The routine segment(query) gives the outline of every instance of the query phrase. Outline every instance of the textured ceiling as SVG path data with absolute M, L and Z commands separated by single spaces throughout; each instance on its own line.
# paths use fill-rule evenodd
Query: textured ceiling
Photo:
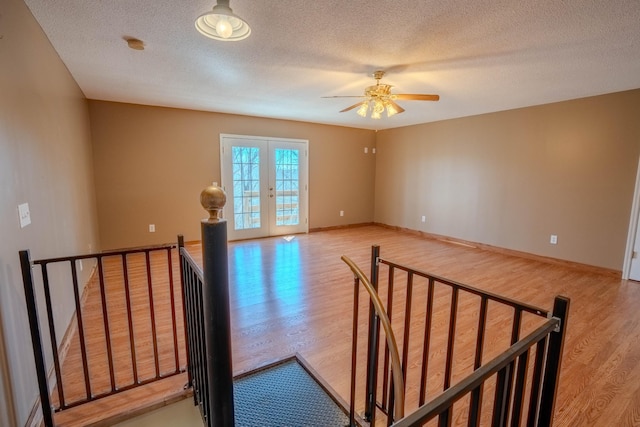
M 212 8 L 216 0 L 25 0 L 87 98 L 105 100 L 306 121 L 372 129 L 384 129 L 640 88 L 640 0 L 493 0 L 368 0 L 337 1 L 333 0 L 231 0 L 230 7 L 251 25 L 252 35 L 240 42 L 220 42 L 205 38 L 194 29 L 195 18 Z M 388 70 L 383 82 L 393 85 L 395 93 L 439 93 L 440 102 L 398 101 L 407 112 L 378 120 L 360 118 L 354 111 L 339 113 L 341 109 L 357 101 L 350 99 L 325 99 L 320 97 L 338 95 L 362 95 L 365 86 L 375 83 L 370 75 L 377 69 Z M 142 51 L 128 49 L 124 36 L 142 39 L 147 47 Z

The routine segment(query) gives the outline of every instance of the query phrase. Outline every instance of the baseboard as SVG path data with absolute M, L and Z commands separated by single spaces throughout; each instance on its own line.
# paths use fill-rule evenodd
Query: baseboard
M 376 224 L 372 222 L 369 222 L 365 223 L 361 223 L 341 225 L 334 226 L 322 227 L 310 228 L 309 231 L 310 233 L 315 232 L 327 231 L 343 229 L 358 228 L 368 226 L 376 225 Z
M 468 241 L 448 236 L 440 235 L 412 229 L 380 223 L 374 223 L 374 225 L 428 239 L 442 241 L 448 243 L 466 246 L 510 256 L 518 257 L 540 262 L 567 267 L 589 273 L 599 274 L 618 279 L 622 279 L 622 271 L 602 267 L 585 264 L 567 260 L 544 256 L 529 253 L 495 246 L 482 243 Z

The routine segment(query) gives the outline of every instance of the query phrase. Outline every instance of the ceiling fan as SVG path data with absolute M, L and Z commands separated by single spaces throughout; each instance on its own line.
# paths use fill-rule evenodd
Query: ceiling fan
M 358 107 L 357 114 L 365 118 L 371 109 L 371 119 L 380 119 L 382 114 L 386 109 L 388 118 L 389 117 L 406 111 L 394 101 L 399 100 L 438 101 L 440 95 L 422 94 L 395 94 L 391 93 L 392 86 L 387 84 L 381 84 L 380 81 L 386 72 L 379 70 L 373 73 L 376 84 L 365 88 L 364 95 L 360 96 L 328 96 L 323 98 L 363 98 L 365 99 L 340 111 L 341 112 L 346 112 Z

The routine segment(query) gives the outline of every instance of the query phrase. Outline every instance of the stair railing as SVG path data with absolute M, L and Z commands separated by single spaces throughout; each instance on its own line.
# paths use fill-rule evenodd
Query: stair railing
M 350 403 L 350 426 L 353 427 L 357 426 L 355 419 L 355 394 L 357 355 L 358 310 L 359 304 L 359 285 L 361 282 L 368 294 L 375 311 L 374 321 L 381 321 L 384 330 L 391 359 L 391 369 L 393 377 L 393 387 L 396 402 L 394 415 L 396 419 L 400 419 L 404 417 L 404 391 L 403 368 L 401 364 L 397 345 L 390 321 L 384 308 L 383 304 L 374 288 L 361 270 L 352 260 L 345 256 L 340 257 L 350 268 L 354 275 L 354 308 L 352 338 L 352 355 L 351 378 Z
M 175 245 L 158 246 L 65 257 L 43 259 L 32 261 L 28 250 L 19 251 L 24 288 L 39 389 L 39 395 L 45 427 L 54 426 L 53 413 L 62 411 L 155 381 L 184 372 L 184 361 L 180 358 L 178 340 L 182 331 L 179 327 L 176 307 L 181 304 L 175 300 L 172 252 Z M 63 334 L 57 329 L 54 314 L 53 292 L 62 293 L 64 287 L 71 288 L 75 310 L 70 328 L 65 335 L 74 344 L 77 338 L 81 364 L 80 368 L 82 391 L 72 393 L 63 372 L 65 345 L 60 338 Z M 150 375 L 139 371 L 140 355 L 136 353 L 143 346 L 136 338 L 133 309 L 134 294 L 148 302 L 148 307 L 144 321 L 150 325 L 151 339 L 152 371 Z M 85 335 L 87 316 L 83 302 L 83 290 L 80 278 L 83 262 L 87 264 L 93 263 L 96 267 L 93 275 L 88 281 L 84 292 L 100 292 L 100 311 L 99 320 L 102 330 L 99 344 L 93 335 L 89 341 Z M 171 319 L 170 349 L 160 344 L 156 318 L 158 282 L 167 286 L 167 295 Z M 126 317 L 126 348 L 115 347 L 113 336 L 117 332 L 114 328 L 113 300 L 108 304 L 107 287 L 117 288 L 123 293 L 123 310 Z M 46 313 L 46 327 L 55 380 L 50 381 L 47 374 L 47 364 L 40 327 L 37 291 L 33 272 L 39 266 Z M 94 352 L 97 345 L 102 345 L 106 353 L 108 377 L 107 385 L 97 386 L 91 364 L 95 362 L 90 355 L 92 347 Z M 132 257 L 142 258 L 145 266 L 145 272 L 134 277 L 130 274 L 129 265 Z M 50 271 L 54 269 L 59 272 L 63 269 L 70 278 L 70 283 L 51 279 Z M 172 367 L 161 366 L 160 353 L 172 352 Z M 115 365 L 116 355 L 120 352 L 129 352 L 128 363 Z M 159 278 L 152 274 L 152 265 L 164 265 L 164 272 Z M 127 368 L 129 380 L 123 380 L 123 372 Z
M 484 381 L 497 372 L 491 418 L 494 426 L 519 425 L 525 417 L 528 426 L 550 426 L 552 420 L 569 304 L 569 299 L 556 296 L 552 313 L 534 306 L 421 271 L 381 258 L 379 246 L 372 246 L 371 281 L 352 263 L 348 263 L 356 277 L 356 284 L 362 281 L 371 297 L 368 330 L 367 357 L 363 419 L 376 426 L 376 411 L 380 411 L 387 416 L 386 425 L 422 425 L 426 420 L 439 416 L 439 426 L 449 426 L 453 416 L 453 403 L 470 390 L 468 409 L 468 426 L 480 425 L 484 396 Z M 472 310 L 477 317 L 473 372 L 453 388 L 452 383 L 457 324 L 462 310 Z M 510 347 L 490 361 L 484 360 L 485 338 L 489 332 L 489 303 L 513 312 L 508 329 L 510 333 Z M 438 376 L 442 382 L 442 394 L 428 403 L 427 388 L 430 361 L 433 356 L 432 335 L 443 340 L 444 373 Z M 408 377 L 418 380 L 418 412 L 398 417 L 398 406 L 404 407 L 403 397 Z M 357 289 L 354 294 L 354 309 L 350 420 L 354 419 L 356 351 L 358 308 Z M 411 321 L 414 305 L 414 289 L 420 285 L 425 298 L 423 330 L 411 333 L 415 323 Z M 393 314 L 402 325 L 402 350 L 399 357 L 395 337 L 390 329 Z M 388 273 L 386 277 L 387 297 L 384 305 L 378 295 L 381 266 L 385 266 Z M 409 349 L 417 346 L 422 348 L 421 361 L 409 371 L 408 360 Z M 542 324 L 535 332 L 522 339 L 523 318 L 536 324 Z M 379 368 L 381 346 L 379 342 L 380 322 L 383 327 L 387 340 L 382 358 L 382 369 Z M 448 318 L 448 328 L 435 332 L 435 311 L 440 317 Z M 534 358 L 532 380 L 527 384 L 527 364 L 530 357 Z M 441 305 L 442 297 L 446 289 L 450 295 L 448 303 Z M 410 336 L 422 336 L 422 342 L 410 344 Z M 378 401 L 378 376 L 382 376 L 381 397 Z M 404 306 L 400 313 L 393 313 L 393 307 Z M 523 403 L 527 393 L 530 401 L 527 409 Z M 397 290 L 405 300 L 395 301 Z M 464 296 L 466 304 L 462 307 L 460 301 Z M 399 372 L 404 383 L 396 378 Z M 502 328 L 507 319 L 502 317 Z M 441 298 L 434 297 L 437 290 Z

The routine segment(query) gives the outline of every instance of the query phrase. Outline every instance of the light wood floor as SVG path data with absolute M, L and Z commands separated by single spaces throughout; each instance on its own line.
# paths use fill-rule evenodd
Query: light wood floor
M 368 273 L 371 244 L 379 244 L 385 258 L 544 308 L 550 309 L 555 295 L 561 294 L 571 298 L 568 331 L 556 407 L 555 426 L 640 426 L 640 284 L 591 273 L 418 237 L 374 226 L 297 235 L 291 242 L 276 238 L 229 243 L 230 295 L 234 370 L 236 374 L 299 352 L 321 376 L 344 398 L 348 399 L 351 331 L 352 274 L 340 260 L 341 255 L 348 255 Z M 123 402 L 136 402 L 140 394 L 150 394 L 142 391 L 121 393 L 127 397 L 119 401 L 120 411 L 127 412 Z M 456 341 L 456 355 L 463 361 L 474 348 L 466 348 L 463 339 Z M 466 373 L 465 363 L 461 361 L 454 370 L 454 380 Z M 407 400 L 415 402 L 417 392 L 415 386 L 409 386 Z M 502 346 L 498 336 L 487 345 L 490 349 Z M 190 251 L 198 259 L 200 255 L 200 246 L 190 245 Z M 455 418 L 454 425 L 460 425 L 465 421 L 464 414 Z M 500 330 L 501 320 L 494 322 Z M 94 297 L 90 292 L 87 303 Z

